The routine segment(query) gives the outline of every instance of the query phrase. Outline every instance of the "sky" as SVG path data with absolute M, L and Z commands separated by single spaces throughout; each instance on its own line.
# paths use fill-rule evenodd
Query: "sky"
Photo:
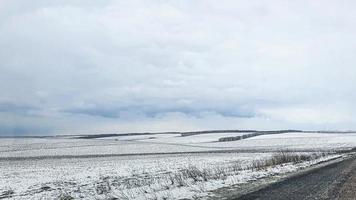
M 0 135 L 36 135 L 176 131 L 187 131 L 217 129 L 260 129 L 348 130 L 356 129 L 356 19 L 356 1 L 306 0 L 295 1 L 277 0 L 268 1 L 216 0 L 129 0 L 100 0 L 96 1 L 76 0 L 0 0 Z

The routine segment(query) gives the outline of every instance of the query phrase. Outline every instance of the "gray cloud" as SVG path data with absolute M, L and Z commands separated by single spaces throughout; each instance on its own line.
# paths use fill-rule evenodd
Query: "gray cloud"
M 38 127 L 28 126 L 30 125 L 22 126 L 16 126 L 18 125 L 10 126 L 2 125 L 0 128 L 0 132 L 5 134 L 1 136 L 14 136 L 12 135 L 19 136 L 34 135 L 38 136 L 43 135 L 47 135 L 49 134 L 51 130 L 50 128 L 46 128 L 42 126 Z
M 0 112 L 12 112 L 25 113 L 39 109 L 36 107 L 34 107 L 30 105 L 20 105 L 14 104 L 10 102 L 0 102 Z
M 26 128 L 41 127 L 49 133 L 65 132 L 146 130 L 151 129 L 202 129 L 231 127 L 238 128 L 276 128 L 288 126 L 309 129 L 355 129 L 355 107 L 353 103 L 356 99 L 353 87 L 356 83 L 355 59 L 356 7 L 354 2 L 312 1 L 277 1 L 273 2 L 247 1 L 97 1 L 89 3 L 85 1 L 16 1 L 4 0 L 0 6 L 0 112 L 2 116 L 0 127 L 20 126 L 19 132 L 27 133 Z M 1 128 L 0 134 L 9 134 L 8 128 Z
M 69 109 L 61 111 L 64 112 L 74 114 L 81 114 L 94 116 L 98 116 L 108 118 L 126 118 L 129 116 L 135 117 L 139 116 L 150 117 L 155 117 L 159 116 L 163 114 L 172 113 L 180 113 L 197 117 L 201 117 L 203 115 L 207 113 L 213 113 L 228 117 L 238 117 L 249 118 L 254 117 L 254 110 L 247 110 L 247 108 L 228 107 L 221 107 L 217 106 L 213 108 L 211 107 L 201 107 L 197 105 L 193 107 L 175 105 L 175 104 L 170 105 L 168 101 L 168 103 L 161 106 L 155 104 L 139 105 L 134 105 L 125 107 L 107 106 L 95 106 Z M 161 105 L 162 102 L 158 103 Z

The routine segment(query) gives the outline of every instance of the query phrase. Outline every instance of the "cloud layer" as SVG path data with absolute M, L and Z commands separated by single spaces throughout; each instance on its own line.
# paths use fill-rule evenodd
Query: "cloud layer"
M 356 129 L 355 111 L 356 57 L 356 4 L 352 1 L 261 1 L 113 1 L 105 0 L 89 3 L 85 1 L 22 1 L 4 0 L 0 5 L 0 135 L 146 131 L 199 130 L 217 128 L 253 128 L 260 129 L 287 128 L 320 129 Z

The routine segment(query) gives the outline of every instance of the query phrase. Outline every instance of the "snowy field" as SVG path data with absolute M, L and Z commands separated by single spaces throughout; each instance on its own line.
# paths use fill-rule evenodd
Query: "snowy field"
M 218 142 L 219 138 L 237 136 L 245 133 L 211 133 L 182 137 L 178 134 L 166 134 L 126 136 L 120 136 L 97 139 L 48 138 L 0 139 L 0 198 L 17 199 L 140 199 L 159 199 L 202 198 L 215 189 L 254 180 L 258 178 L 292 172 L 322 160 L 333 158 L 335 154 L 323 155 L 317 151 L 332 152 L 338 150 L 356 148 L 356 134 L 306 133 L 291 133 L 263 135 L 237 141 L 225 142 Z M 275 166 L 269 166 L 259 170 L 252 168 L 261 161 L 270 159 L 282 150 L 297 151 L 296 155 L 308 155 L 313 159 L 296 163 L 287 163 Z
M 167 134 L 159 135 L 110 137 L 99 139 L 64 139 L 58 138 L 28 139 L 0 139 L 0 157 L 28 157 L 51 156 L 70 156 L 93 155 L 109 155 L 145 154 L 164 153 L 191 152 L 207 152 L 239 150 L 244 151 L 276 151 L 284 149 L 300 151 L 326 151 L 348 149 L 356 146 L 356 134 L 352 133 L 345 134 L 317 133 L 291 133 L 264 135 L 254 137 L 236 141 L 224 142 L 218 142 L 219 138 L 224 137 L 237 136 L 245 133 L 215 133 L 211 134 L 204 134 L 182 137 L 177 134 Z
M 163 155 L 151 156 L 128 156 L 104 158 L 84 158 L 79 160 L 75 159 L 57 159 L 29 160 L 13 161 L 9 162 L 5 161 L 0 161 L 0 168 L 1 174 L 0 183 L 2 192 L 10 190 L 14 190 L 16 194 L 24 195 L 28 198 L 38 199 L 43 196 L 58 196 L 63 193 L 77 194 L 77 198 L 82 195 L 88 198 L 96 195 L 95 186 L 101 183 L 105 178 L 109 177 L 110 181 L 122 182 L 131 180 L 133 181 L 140 179 L 144 180 L 145 176 L 152 175 L 157 178 L 167 173 L 175 172 L 193 165 L 200 168 L 208 168 L 212 166 L 224 165 L 238 161 L 245 163 L 250 162 L 253 157 L 261 157 L 268 156 L 268 154 L 230 154 L 207 154 L 191 155 L 177 155 L 167 156 Z M 75 191 L 78 187 L 85 191 L 84 195 Z M 43 189 L 43 187 L 51 187 L 50 191 Z M 116 193 L 122 188 L 117 187 Z

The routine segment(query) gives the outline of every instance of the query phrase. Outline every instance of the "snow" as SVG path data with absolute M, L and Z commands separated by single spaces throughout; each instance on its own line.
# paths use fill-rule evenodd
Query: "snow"
M 193 165 L 202 168 L 209 168 L 209 166 L 224 165 L 228 163 L 240 161 L 243 163 L 247 163 L 256 157 L 261 158 L 270 156 L 270 154 L 243 154 L 232 153 L 228 154 L 203 154 L 195 155 L 191 154 L 166 156 L 164 155 L 140 156 L 101 157 L 77 159 L 50 159 L 36 160 L 32 159 L 16 161 L 0 161 L 0 195 L 2 190 L 11 188 L 17 194 L 25 194 L 34 189 L 38 190 L 45 185 L 55 188 L 66 187 L 70 186 L 70 183 L 83 186 L 90 185 L 89 189 L 94 188 L 93 184 L 99 181 L 103 177 L 110 177 L 123 179 L 133 177 L 139 177 L 145 174 L 150 174 L 157 175 L 175 172 Z
M 209 133 L 199 134 L 187 136 L 181 136 L 181 134 L 161 134 L 143 135 L 123 136 L 119 136 L 100 138 L 98 139 L 113 140 L 135 140 L 146 141 L 162 143 L 187 144 L 205 143 L 214 142 L 218 142 L 219 139 L 223 137 L 229 137 L 240 136 L 249 133 L 237 132 L 226 132 L 222 133 Z
M 281 134 L 277 134 L 263 135 L 249 138 L 242 140 L 228 142 L 224 142 L 205 144 L 200 145 L 203 146 L 210 147 L 231 148 L 240 149 L 269 150 L 273 150 L 284 149 L 301 151 L 324 150 L 339 150 L 352 148 L 356 146 L 356 134 L 350 134 L 352 133 L 345 134 L 339 133 L 335 134 L 325 133 L 285 133 Z
M 28 157 L 73 155 L 71 156 L 86 155 L 129 154 L 175 153 L 178 152 L 209 152 L 222 150 L 263 151 L 275 151 L 283 149 L 302 151 L 327 151 L 347 149 L 352 148 L 356 146 L 356 134 L 340 134 L 318 133 L 291 133 L 263 135 L 242 140 L 226 142 L 216 142 L 219 138 L 240 135 L 244 133 L 214 133 L 212 134 L 204 134 L 182 137 L 176 134 L 137 136 L 127 136 L 115 137 L 103 139 L 65 139 L 51 138 L 33 139 L 29 138 L 25 139 L 0 139 L 0 157 Z
M 109 137 L 97 138 L 100 140 L 108 140 L 123 141 L 127 141 L 144 140 L 152 140 L 158 138 L 174 138 L 179 137 L 182 135 L 180 134 L 147 134 L 145 135 L 136 135 L 126 136 L 128 135 L 122 136 L 115 136 Z
M 315 161 L 293 165 L 289 164 L 270 168 L 258 171 L 252 170 L 244 170 L 238 173 L 232 174 L 220 179 L 216 179 L 195 182 L 190 180 L 184 180 L 185 184 L 182 186 L 173 185 L 169 183 L 169 175 L 180 171 L 186 169 L 190 166 L 194 166 L 200 169 L 213 169 L 219 166 L 225 168 L 235 163 L 239 163 L 242 166 L 248 166 L 253 160 L 271 157 L 271 153 L 233 153 L 215 154 L 207 153 L 205 154 L 199 154 L 173 155 L 169 156 L 163 155 L 139 156 L 103 157 L 76 159 L 54 159 L 10 161 L 0 161 L 0 193 L 10 190 L 14 191 L 13 199 L 40 199 L 44 197 L 54 199 L 63 194 L 69 194 L 73 197 L 77 198 L 92 199 L 106 199 L 110 196 L 120 197 L 129 196 L 129 199 L 144 199 L 155 196 L 169 197 L 169 199 L 190 198 L 195 195 L 202 196 L 207 195 L 210 191 L 215 189 L 249 181 L 268 176 L 295 171 L 300 168 L 309 166 L 317 161 Z M 110 184 L 110 191 L 104 194 L 98 193 L 98 188 L 107 186 L 104 184 Z M 50 188 L 46 190 L 42 188 Z
M 268 176 L 276 175 L 295 171 L 301 168 L 307 167 L 323 159 L 330 159 L 337 155 L 333 155 L 316 160 L 295 164 L 290 163 L 272 167 L 265 170 L 252 170 L 243 168 L 251 165 L 254 161 L 271 157 L 274 151 L 279 151 L 285 149 L 297 151 L 307 154 L 317 151 L 331 151 L 356 147 L 356 134 L 316 133 L 291 133 L 263 135 L 242 140 L 227 142 L 217 142 L 219 138 L 241 135 L 245 133 L 211 133 L 182 137 L 177 134 L 162 134 L 134 136 L 122 136 L 97 139 L 45 138 L 0 139 L 0 199 L 5 193 L 14 192 L 11 199 L 39 199 L 48 198 L 55 199 L 62 195 L 69 195 L 78 199 L 107 199 L 111 197 L 119 197 L 119 199 L 160 199 L 164 197 L 171 199 L 199 197 L 209 195 L 210 191 L 222 187 L 226 187 Z M 172 177 L 191 167 L 204 171 L 218 170 L 222 169 L 226 175 L 204 181 L 194 181 L 186 177 L 182 181 L 183 185 L 169 183 Z M 236 150 L 236 152 L 229 152 L 211 153 L 217 150 Z M 232 170 L 233 166 L 241 167 L 238 172 Z M 175 153 L 173 154 L 160 154 L 162 153 Z

